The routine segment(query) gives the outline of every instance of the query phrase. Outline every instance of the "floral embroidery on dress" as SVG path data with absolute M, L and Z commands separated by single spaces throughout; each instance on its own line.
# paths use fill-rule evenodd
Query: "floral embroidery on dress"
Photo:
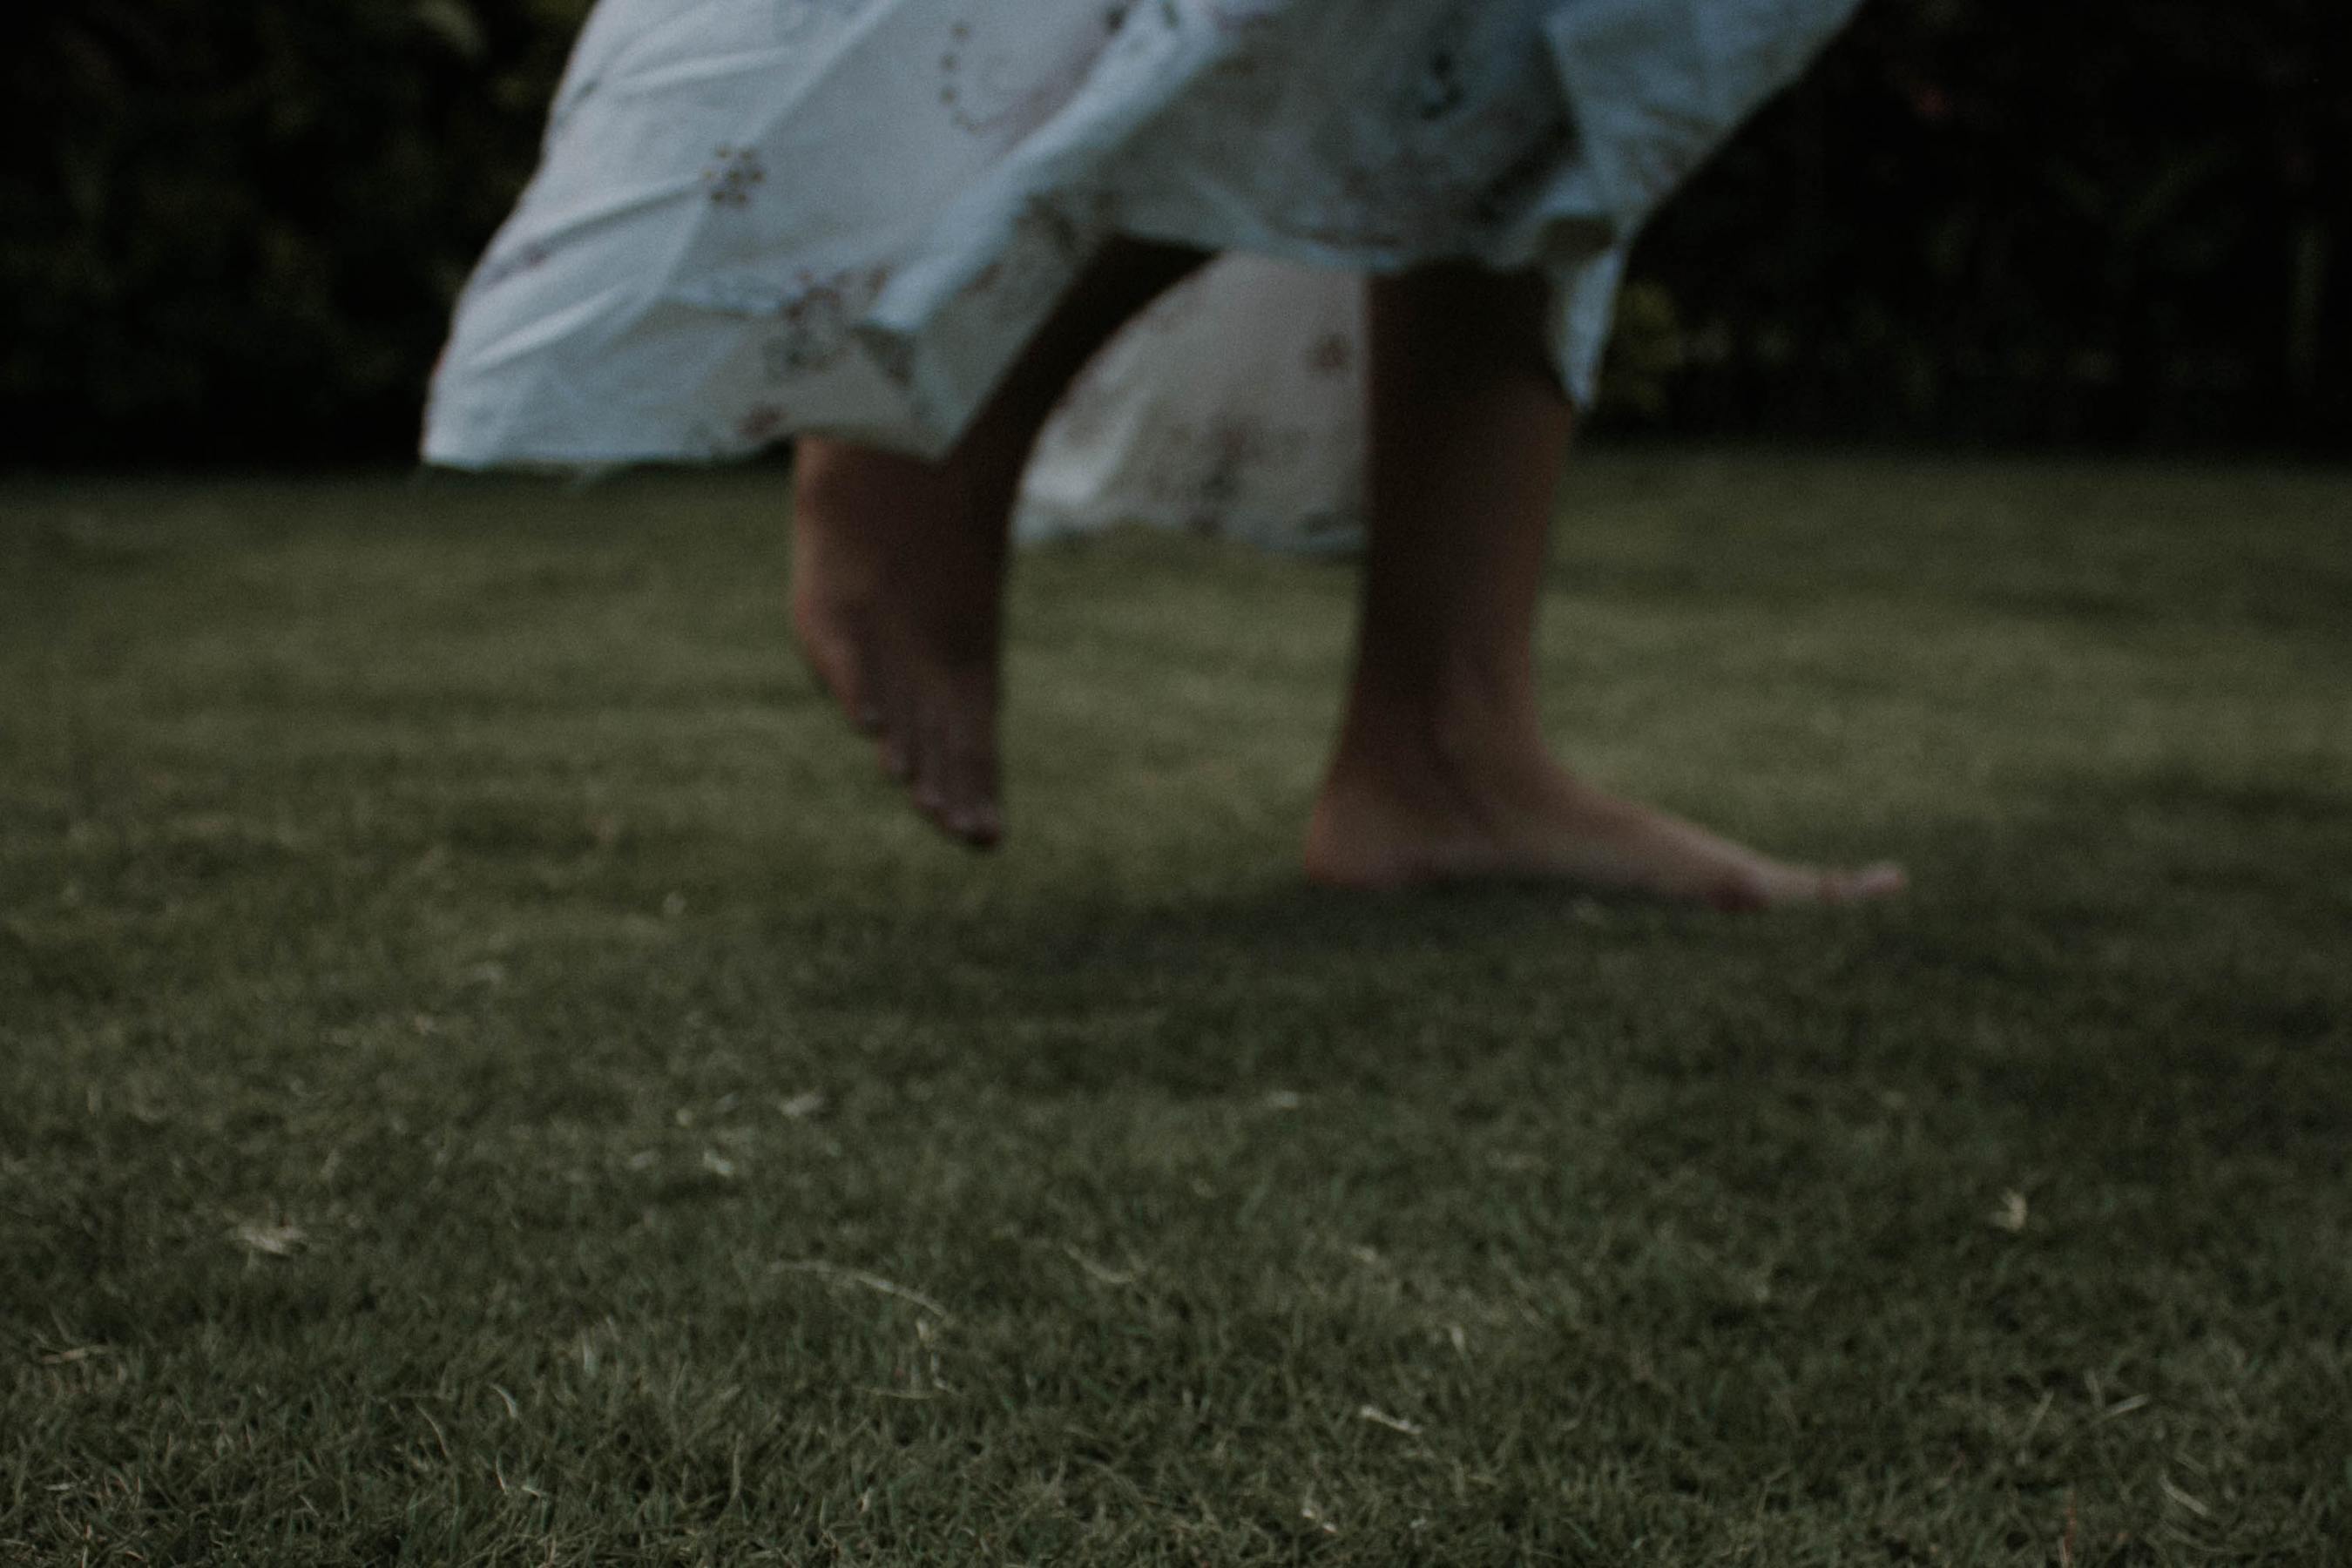
M 753 406 L 736 423 L 735 433 L 737 439 L 746 446 L 755 447 L 774 439 L 786 432 L 789 423 L 785 409 L 778 405 L 762 403 Z
M 714 205 L 741 207 L 749 205 L 755 190 L 766 181 L 766 170 L 756 148 L 721 144 L 713 152 L 714 162 L 703 171 L 702 181 Z
M 950 28 L 950 44 L 940 58 L 940 100 L 954 126 L 975 138 L 1016 141 L 1047 121 L 1073 95 L 1124 19 L 1126 7 L 1114 5 L 1104 13 L 1104 28 L 1066 38 L 1063 48 L 1038 66 L 1025 48 L 992 48 L 968 20 L 959 20 Z
M 890 268 L 879 266 L 859 270 L 844 270 L 821 279 L 804 271 L 795 279 L 794 290 L 772 309 L 782 327 L 761 344 L 761 363 L 767 381 L 778 384 L 829 365 L 848 345 L 853 328 L 863 318 L 890 276 Z
M 960 298 L 966 300 L 987 300 L 991 310 L 1012 321 L 1035 315 L 1063 289 L 1100 243 L 1101 235 L 1052 202 L 1034 198 L 1023 206 L 998 257 L 981 269 L 964 288 Z
M 1425 48 L 1426 62 L 1413 90 L 1413 116 L 1423 122 L 1438 120 L 1462 108 L 1469 97 L 1462 63 L 1462 54 L 1471 42 L 1467 17 L 1458 9 L 1441 19 Z
M 1287 267 L 1247 256 L 1215 261 L 1170 291 L 1118 335 L 1073 385 L 1042 437 L 1026 477 L 1017 527 L 1032 539 L 1136 523 L 1289 548 L 1324 551 L 1349 543 L 1360 528 L 1364 439 L 1360 341 L 1364 331 L 1363 280 L 1347 274 Z

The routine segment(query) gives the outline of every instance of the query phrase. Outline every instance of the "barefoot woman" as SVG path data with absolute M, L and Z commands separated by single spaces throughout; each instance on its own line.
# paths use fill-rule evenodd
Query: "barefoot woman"
M 1588 398 L 1626 247 L 1650 210 L 1757 100 L 1794 74 L 1853 0 L 725 0 L 682 10 L 664 0 L 603 0 L 559 92 L 541 171 L 467 290 L 427 419 L 427 458 L 468 466 L 726 456 L 801 431 L 793 618 L 813 666 L 929 817 L 973 844 L 1001 834 L 995 728 L 1006 523 L 1034 437 L 1074 374 L 1117 327 L 1207 254 L 1231 247 L 1373 273 L 1370 538 L 1357 659 L 1342 731 L 1307 834 L 1309 875 L 1360 888 L 1468 877 L 1538 877 L 1734 908 L 1873 897 L 1901 886 L 1893 868 L 1830 871 L 1783 864 L 1591 787 L 1551 758 L 1537 728 L 1531 648 L 1551 500 L 1578 399 Z

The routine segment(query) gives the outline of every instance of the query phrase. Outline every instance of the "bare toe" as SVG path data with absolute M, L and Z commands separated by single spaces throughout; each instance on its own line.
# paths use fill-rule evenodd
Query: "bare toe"
M 916 676 L 907 740 L 898 753 L 911 802 L 921 814 L 948 834 L 975 847 L 992 846 L 1001 836 L 1001 818 L 996 801 L 992 689 L 987 679 L 929 668 Z
M 993 846 L 1002 837 L 1002 820 L 997 800 L 997 773 L 994 751 L 992 701 L 982 692 L 971 702 L 960 703 L 951 709 L 942 739 L 942 791 L 947 805 L 942 824 L 953 835 L 980 848 Z
M 949 804 L 946 733 L 947 716 L 940 692 L 928 684 L 917 693 L 909 784 L 910 796 L 917 808 L 939 826 L 946 826 Z
M 1907 874 L 1900 865 L 1891 862 L 1878 862 L 1857 869 L 1833 870 L 1822 874 L 1821 901 L 1836 904 L 1864 902 L 1893 897 L 1907 889 Z
M 913 715 L 905 702 L 903 689 L 885 674 L 879 682 L 879 716 L 874 731 L 877 758 L 883 770 L 891 779 L 902 784 L 911 784 L 917 773 L 918 751 Z

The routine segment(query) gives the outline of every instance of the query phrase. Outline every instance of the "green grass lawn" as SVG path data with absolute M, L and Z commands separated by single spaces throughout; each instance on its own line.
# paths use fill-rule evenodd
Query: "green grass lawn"
M 1543 635 L 1554 731 L 1592 773 L 1791 854 L 1905 858 L 1916 891 L 1895 908 L 1740 920 L 1515 890 L 1357 900 L 1303 889 L 1293 858 L 1343 673 L 1352 572 L 1171 540 L 1113 539 L 1026 558 L 1014 600 L 1011 843 L 992 858 L 935 843 L 817 699 L 781 636 L 782 485 L 775 473 L 632 477 L 597 488 L 444 481 L 16 482 L 0 490 L 0 1562 L 310 1563 L 2346 1563 L 2352 1548 L 2352 478 L 2331 472 L 1601 452 L 1573 479 Z

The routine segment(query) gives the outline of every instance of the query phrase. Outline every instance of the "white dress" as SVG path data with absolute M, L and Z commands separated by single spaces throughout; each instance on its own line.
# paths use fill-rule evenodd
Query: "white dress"
M 1362 273 L 1449 258 L 1541 271 L 1554 286 L 1547 347 L 1569 393 L 1588 402 L 1627 247 L 1648 214 L 1760 99 L 1796 75 L 1857 0 L 603 0 L 584 30 L 554 104 L 540 171 L 465 290 L 426 410 L 425 458 L 462 467 L 605 464 L 740 456 L 797 430 L 838 435 L 929 456 L 944 451 L 1097 247 L 1121 234 Z
M 1220 258 L 1178 285 L 1113 339 L 1071 387 L 1042 433 L 1027 468 L 1014 521 L 1016 537 L 1029 542 L 1133 523 L 1299 552 L 1346 552 L 1361 542 L 1367 450 L 1365 289 L 1361 277 L 1236 254 Z

